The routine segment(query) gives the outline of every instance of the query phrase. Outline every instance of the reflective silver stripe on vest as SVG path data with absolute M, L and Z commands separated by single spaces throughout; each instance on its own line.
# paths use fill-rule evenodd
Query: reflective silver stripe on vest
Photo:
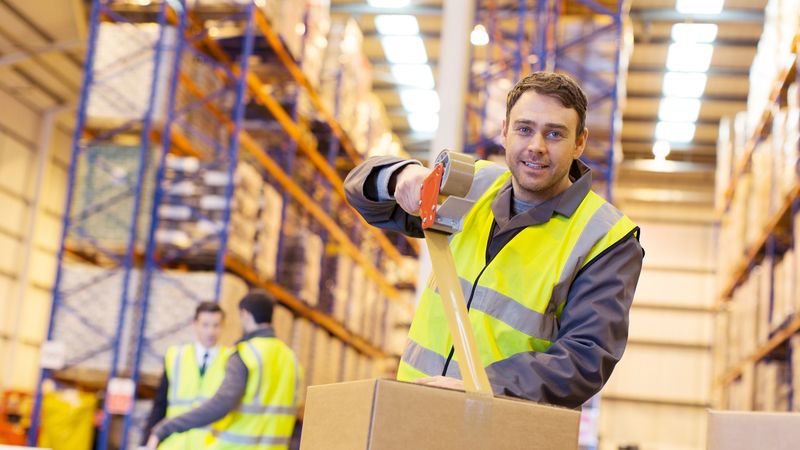
M 426 348 L 412 340 L 408 339 L 402 358 L 403 361 L 413 367 L 417 370 L 429 376 L 438 376 L 442 374 L 446 360 L 446 358 L 431 350 Z M 448 366 L 447 375 L 461 379 L 460 371 L 456 362 L 452 360 Z
M 595 244 L 605 237 L 614 225 L 622 218 L 623 214 L 609 203 L 604 203 L 592 216 L 587 223 L 577 241 L 563 269 L 558 282 L 554 288 L 548 308 L 548 312 L 555 313 L 561 302 L 566 301 L 569 289 L 575 277 L 585 262 L 586 258 Z
M 256 395 L 256 399 L 261 399 L 261 387 L 263 372 L 263 363 L 261 355 L 252 342 L 246 340 L 246 344 L 253 353 L 257 361 L 258 367 L 258 380 L 255 391 Z
M 555 318 L 553 314 L 543 314 L 524 306 L 514 299 L 487 287 L 478 285 L 475 288 L 470 309 L 480 311 L 508 325 L 518 331 L 532 337 L 547 340 L 553 340 L 557 331 Z M 465 279 L 459 278 L 464 292 L 469 293 L 472 288 L 471 283 Z
M 175 399 L 177 400 L 169 400 L 169 405 L 167 406 L 174 407 L 189 407 L 193 406 L 194 402 L 193 400 L 179 399 Z
M 240 412 L 248 414 L 261 414 L 284 415 L 289 415 L 293 416 L 296 412 L 296 408 L 289 406 L 273 406 L 254 404 L 242 404 L 236 409 Z
M 178 401 L 179 395 L 180 375 L 180 371 L 183 352 L 185 350 L 185 346 L 178 347 L 178 351 L 173 364 L 173 380 L 169 380 L 170 384 L 172 387 L 171 391 L 172 393 L 171 397 L 168 400 L 169 404 L 174 404 Z
M 251 436 L 228 432 L 226 431 L 214 431 L 213 435 L 222 441 L 224 441 L 239 445 L 288 445 L 290 441 L 290 436 Z

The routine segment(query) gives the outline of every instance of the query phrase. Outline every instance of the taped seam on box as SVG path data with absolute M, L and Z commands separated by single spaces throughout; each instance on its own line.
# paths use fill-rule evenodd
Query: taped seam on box
M 365 450 L 372 450 L 372 436 L 376 420 L 376 413 L 377 409 L 376 405 L 378 397 L 379 384 L 380 380 L 376 378 L 373 382 L 373 391 L 371 407 L 370 420 L 367 435 L 367 440 Z
M 479 449 L 488 449 L 492 448 L 492 419 L 493 397 L 487 394 L 466 392 L 465 397 L 464 420 L 464 428 L 466 431 L 470 448 Z

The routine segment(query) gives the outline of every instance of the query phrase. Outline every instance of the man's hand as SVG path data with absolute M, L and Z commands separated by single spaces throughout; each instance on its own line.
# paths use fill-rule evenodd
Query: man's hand
M 439 376 L 432 377 L 417 379 L 414 383 L 430 386 L 444 388 L 448 389 L 455 390 L 465 391 L 464 384 L 462 380 L 457 379 L 449 377 Z
M 159 441 L 157 437 L 153 434 L 151 434 L 148 440 L 146 448 L 148 450 L 157 450 L 158 444 L 159 446 Z
M 421 189 L 424 179 L 431 173 L 431 169 L 415 164 L 409 164 L 401 169 L 396 176 L 396 180 L 394 194 L 396 201 L 401 208 L 408 213 L 414 215 L 418 215 L 421 201 Z

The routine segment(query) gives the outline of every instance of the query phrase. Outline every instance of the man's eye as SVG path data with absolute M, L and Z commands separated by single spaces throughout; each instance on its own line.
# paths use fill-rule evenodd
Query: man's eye
M 531 132 L 532 131 L 530 127 L 524 126 L 522 127 L 518 127 L 518 129 L 517 129 L 520 133 L 524 133 L 527 134 Z
M 563 134 L 559 131 L 551 131 L 547 133 L 547 137 L 555 139 L 563 137 Z

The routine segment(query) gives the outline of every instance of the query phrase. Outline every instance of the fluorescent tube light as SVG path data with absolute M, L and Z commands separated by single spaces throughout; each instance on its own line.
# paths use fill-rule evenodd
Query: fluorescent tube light
M 676 7 L 677 11 L 683 14 L 718 14 L 722 11 L 724 4 L 724 0 L 677 0 Z
M 704 72 L 708 70 L 713 53 L 713 46 L 709 44 L 687 43 L 674 43 L 669 46 L 667 61 L 667 69 L 671 71 L 690 72 Z
M 425 112 L 416 112 L 408 114 L 408 120 L 410 128 L 415 132 L 422 133 L 433 133 L 438 129 L 439 121 L 439 116 L 437 113 Z
M 400 8 L 408 6 L 411 0 L 368 0 L 368 4 L 372 7 L 377 8 Z
M 671 34 L 672 40 L 676 42 L 697 43 L 713 43 L 717 35 L 718 27 L 716 24 L 677 23 L 672 26 Z
M 409 112 L 438 112 L 440 108 L 440 104 L 437 92 L 433 90 L 413 89 L 401 89 L 400 94 L 401 102 L 405 110 Z
M 700 100 L 695 98 L 687 98 L 665 97 L 661 101 L 658 114 L 659 120 L 664 121 L 689 122 L 695 122 L 698 118 L 700 107 Z
M 419 32 L 419 26 L 416 17 L 409 15 L 377 15 L 374 19 L 377 31 L 382 35 L 417 35 Z
M 692 122 L 666 122 L 662 121 L 657 123 L 656 127 L 655 136 L 657 140 L 663 140 L 671 142 L 690 142 L 694 136 L 696 125 Z
M 429 65 L 425 64 L 390 64 L 392 76 L 397 83 L 409 87 L 414 87 L 424 89 L 433 89 L 435 84 L 433 74 Z
M 691 97 L 695 98 L 703 95 L 704 90 L 707 80 L 707 75 L 704 73 L 678 72 L 667 72 L 664 77 L 663 86 L 663 92 L 664 96 L 675 97 Z
M 422 64 L 427 63 L 427 56 L 424 44 L 420 36 L 383 36 L 381 39 L 382 46 L 387 59 L 391 63 Z

